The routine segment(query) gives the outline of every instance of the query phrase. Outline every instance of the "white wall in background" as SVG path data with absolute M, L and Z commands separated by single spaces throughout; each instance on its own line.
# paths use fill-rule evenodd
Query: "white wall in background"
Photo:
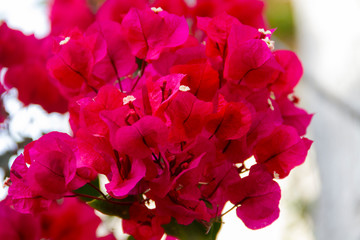
M 50 30 L 50 26 L 49 22 L 47 18 L 47 10 L 46 1 L 42 0 L 0 0 L 0 20 L 6 20 L 6 21 L 10 27 L 15 28 L 21 30 L 26 34 L 30 34 L 35 33 L 36 36 L 39 37 L 45 36 Z
M 311 127 L 314 137 L 321 183 L 321 192 L 317 203 L 313 210 L 315 235 L 317 240 L 360 240 L 360 234 L 360 46 L 359 42 L 360 36 L 360 1 L 352 0 L 337 1 L 333 0 L 294 0 L 297 16 L 299 52 L 303 62 L 307 76 L 303 91 L 303 99 L 311 111 L 315 113 Z

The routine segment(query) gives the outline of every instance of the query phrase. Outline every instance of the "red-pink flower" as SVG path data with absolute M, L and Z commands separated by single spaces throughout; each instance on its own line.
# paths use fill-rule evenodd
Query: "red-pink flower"
M 129 11 L 132 8 L 143 9 L 147 7 L 148 1 L 146 0 L 106 0 L 102 5 L 97 12 L 96 16 L 97 20 L 109 20 L 121 23 L 124 17 Z
M 50 200 L 32 191 L 31 187 L 32 183 L 27 178 L 28 169 L 23 155 L 19 155 L 15 160 L 11 167 L 10 172 L 11 186 L 9 187 L 7 199 L 10 205 L 17 211 L 23 213 L 37 213 L 45 210 L 49 208 L 54 202 L 54 200 Z
M 96 57 L 100 58 L 101 56 L 107 54 L 104 50 L 99 57 L 93 52 L 96 43 L 95 38 L 85 38 L 82 33 L 77 31 L 74 31 L 63 40 L 61 40 L 54 56 L 47 61 L 47 66 L 51 74 L 57 81 L 58 87 L 65 96 L 69 99 L 73 97 L 82 96 L 98 87 L 99 87 L 97 82 L 91 82 L 90 78 L 92 70 Z
M 55 36 L 67 34 L 71 30 L 76 27 L 84 31 L 94 20 L 94 15 L 88 5 L 86 0 L 52 0 L 50 6 L 50 17 L 49 15 L 51 26 L 51 35 L 55 35 Z
M 295 102 L 291 101 L 286 97 L 282 97 L 282 98 L 275 99 L 277 103 L 281 112 L 282 117 L 284 121 L 284 125 L 288 125 L 293 127 L 297 129 L 299 136 L 302 136 L 306 134 L 306 130 L 309 125 L 311 120 L 313 116 L 313 114 L 309 114 L 304 110 L 300 108 L 295 105 Z
M 269 136 L 262 139 L 258 142 L 254 149 L 254 155 L 257 162 L 263 164 L 269 173 L 273 175 L 275 179 L 276 178 L 283 178 L 287 176 L 294 167 L 299 165 L 303 163 L 310 147 L 312 143 L 312 141 L 306 138 L 300 138 L 295 128 L 288 126 L 283 125 L 274 129 L 274 130 Z
M 199 99 L 204 101 L 208 101 L 208 102 L 212 101 L 215 94 L 219 87 L 219 81 L 218 72 L 213 69 L 210 64 L 206 63 L 193 63 L 195 64 L 176 65 L 170 69 L 170 73 L 179 73 L 187 75 L 181 80 L 181 84 L 190 87 L 189 92 L 193 94 Z
M 92 77 L 98 81 L 113 84 L 116 80 L 120 86 L 121 91 L 121 86 L 120 79 L 125 76 L 132 73 L 136 70 L 137 66 L 135 62 L 135 56 L 131 55 L 131 50 L 125 36 L 121 26 L 119 23 L 112 21 L 97 21 L 87 29 L 86 36 L 92 37 L 96 36 L 98 39 L 97 45 L 100 46 L 97 51 L 100 51 L 103 58 L 100 58 L 94 65 L 92 71 Z M 104 49 L 103 45 L 106 46 Z
M 67 102 L 56 87 L 46 68 L 46 63 L 47 59 L 51 53 L 51 42 L 49 38 L 39 39 L 35 38 L 33 35 L 27 36 L 18 31 L 11 29 L 4 23 L 0 27 L 0 67 L 8 67 L 4 77 L 4 85 L 9 89 L 15 87 L 18 91 L 18 97 L 25 105 L 34 104 L 39 104 L 48 112 L 58 112 L 63 113 L 67 111 Z
M 122 223 L 123 229 L 124 232 L 129 234 L 138 240 L 157 240 L 161 239 L 164 233 L 164 230 L 161 225 L 166 224 L 170 222 L 170 216 L 159 216 L 156 214 L 156 210 L 152 209 L 148 209 L 146 206 L 136 203 L 130 207 L 129 213 L 130 215 L 130 220 L 124 219 Z
M 209 114 L 212 110 L 212 105 L 211 103 L 198 100 L 195 96 L 188 92 L 180 91 L 170 99 L 163 103 L 160 109 L 162 109 L 158 112 L 159 116 L 168 117 L 171 123 L 170 129 L 169 136 L 170 141 L 178 141 L 178 142 L 194 138 L 200 133 L 204 126 L 205 122 L 205 116 Z M 183 86 L 184 88 L 189 87 Z
M 131 158 L 128 156 L 123 154 L 118 156 L 116 160 L 112 163 L 111 168 L 111 172 L 108 176 L 110 182 L 106 184 L 106 189 L 110 195 L 116 198 L 124 198 L 129 195 L 133 195 L 140 194 L 141 188 L 136 188 L 137 184 L 145 177 L 146 171 L 146 167 L 144 163 L 141 159 Z
M 22 212 L 37 212 L 45 209 L 49 207 L 53 200 L 60 199 L 68 192 L 81 187 L 88 181 L 93 180 L 88 178 L 88 174 L 84 174 L 87 178 L 78 177 L 83 173 L 81 168 L 77 169 L 77 164 L 75 152 L 76 148 L 75 140 L 66 134 L 57 132 L 52 132 L 45 135 L 39 139 L 27 145 L 24 150 L 24 155 L 20 155 L 15 161 L 11 168 L 11 174 L 10 178 L 12 183 L 9 189 L 9 197 L 14 208 Z
M 249 176 L 240 179 L 235 183 L 228 186 L 227 193 L 230 200 L 233 204 L 238 206 L 236 211 L 239 218 L 243 221 L 245 225 L 251 229 L 257 229 L 265 227 L 269 225 L 279 217 L 279 202 L 281 195 L 279 185 L 273 180 L 271 175 L 266 173 L 262 168 L 263 167 L 255 166 L 250 169 Z
M 122 21 L 122 26 L 132 49 L 132 53 L 137 57 L 149 61 L 158 59 L 161 52 L 169 48 L 178 46 L 185 42 L 188 36 L 189 30 L 185 18 L 170 14 L 165 11 L 161 11 L 157 13 L 149 9 L 140 10 L 138 9 L 132 8 L 127 14 Z
M 97 216 L 95 214 L 93 209 L 84 203 L 76 199 L 64 199 L 63 203 L 54 207 L 40 215 L 40 219 L 42 231 L 42 237 L 47 239 L 58 240 L 76 239 L 79 240 L 91 240 L 100 239 L 115 240 L 114 236 L 110 235 L 103 238 L 96 238 L 96 232 L 97 228 L 101 222 L 101 219 Z
M 30 214 L 22 214 L 12 209 L 6 205 L 6 201 L 2 201 L 0 204 L 0 226 L 1 224 L 0 233 L 0 239 L 17 240 L 36 240 L 40 239 L 40 227 L 39 220 Z
M 278 73 L 273 84 L 272 84 L 270 88 L 275 94 L 280 96 L 288 94 L 293 92 L 293 88 L 297 85 L 303 73 L 303 69 L 300 61 L 294 52 L 286 50 L 278 50 L 274 52 L 274 56 L 277 62 L 283 67 L 284 71 Z
M 87 97 L 80 99 L 77 103 L 78 109 L 70 112 L 70 118 L 75 118 L 78 113 L 76 123 L 72 128 L 75 133 L 79 128 L 84 128 L 88 132 L 96 136 L 109 136 L 109 129 L 107 124 L 103 121 L 101 113 L 105 111 L 111 111 L 123 107 L 123 98 L 126 97 L 126 94 L 122 93 L 119 89 L 114 86 L 110 85 L 105 85 L 99 89 L 98 94 L 94 97 Z
M 119 128 L 116 132 L 114 139 L 111 140 L 112 146 L 121 154 L 125 154 L 132 157 L 137 158 L 144 158 L 151 155 L 154 150 L 158 149 L 158 146 L 166 142 L 167 140 L 167 128 L 164 122 L 160 118 L 149 116 L 145 116 L 130 126 L 124 126 Z
M 243 136 L 250 130 L 251 122 L 251 113 L 247 106 L 243 103 L 239 102 L 228 102 L 220 95 L 219 99 L 217 112 L 212 114 L 208 115 L 206 119 L 206 123 L 205 127 L 207 131 L 211 133 L 211 137 L 215 136 L 219 139 L 224 140 L 241 138 Z

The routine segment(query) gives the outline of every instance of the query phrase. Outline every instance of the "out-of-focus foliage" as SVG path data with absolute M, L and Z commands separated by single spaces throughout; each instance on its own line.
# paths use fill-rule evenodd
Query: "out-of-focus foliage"
M 295 28 L 293 12 L 292 4 L 291 0 L 267 0 L 266 5 L 266 9 L 265 7 L 266 14 L 270 28 L 276 27 L 276 31 L 274 32 L 274 36 L 278 38 L 285 43 L 291 47 L 294 47 L 295 43 L 294 44 L 295 38 Z

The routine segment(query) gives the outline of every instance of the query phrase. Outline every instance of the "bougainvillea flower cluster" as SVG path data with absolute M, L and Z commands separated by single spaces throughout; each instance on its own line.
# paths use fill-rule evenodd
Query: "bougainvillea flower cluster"
M 109 215 L 123 217 L 123 230 L 137 239 L 161 239 L 164 233 L 182 238 L 170 229 L 199 224 L 209 231 L 213 224 L 221 222 L 225 204 L 230 201 L 236 209 L 237 216 L 251 229 L 264 228 L 279 217 L 280 188 L 275 179 L 286 178 L 293 168 L 303 163 L 312 141 L 304 137 L 312 116 L 297 106 L 298 99 L 293 92 L 302 75 L 302 66 L 296 55 L 289 50 L 274 50 L 273 29 L 266 29 L 261 13 L 263 5 L 260 1 L 199 1 L 193 6 L 188 6 L 182 1 L 155 1 L 152 6 L 143 1 L 106 1 L 94 15 L 82 1 L 54 1 L 51 13 L 52 34 L 41 40 L 10 29 L 3 23 L 0 33 L 0 66 L 6 67 L 5 88 L 16 87 L 24 104 L 38 103 L 48 111 L 69 112 L 72 135 L 52 131 L 26 146 L 23 153 L 17 157 L 11 168 L 7 201 L 14 209 L 22 213 L 42 214 L 41 221 L 47 226 L 43 234 L 59 234 L 57 228 L 68 221 L 41 212 L 56 207 L 60 199 L 78 196 L 91 206 Z M 71 15 L 65 22 L 59 20 L 67 7 L 78 11 L 79 15 Z M 107 180 L 102 191 L 94 185 L 100 174 Z M 72 218 L 71 212 L 58 213 L 65 218 Z M 89 185 L 96 193 L 85 192 Z M 251 167 L 247 163 L 249 159 L 256 159 Z M 96 228 L 98 224 L 95 220 L 90 225 Z M 72 239 L 90 239 L 78 236 Z M 87 220 L 80 217 L 79 222 Z

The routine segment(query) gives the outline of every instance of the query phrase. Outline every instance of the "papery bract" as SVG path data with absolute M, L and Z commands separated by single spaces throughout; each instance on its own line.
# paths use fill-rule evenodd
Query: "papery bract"
M 184 46 L 178 49 L 174 52 L 170 52 L 172 51 L 162 53 L 157 60 L 152 62 L 152 65 L 156 71 L 162 75 L 166 75 L 170 74 L 170 69 L 174 66 L 178 65 L 202 63 L 206 61 L 205 46 L 201 44 L 196 40 L 196 45 Z M 192 38 L 189 36 L 188 41 Z
M 182 141 L 193 138 L 200 133 L 204 125 L 204 120 L 206 115 L 212 111 L 212 104 L 204 101 L 198 100 L 195 96 L 188 92 L 179 91 L 175 95 L 161 106 L 165 114 L 170 118 L 171 124 L 169 135 L 170 141 Z M 160 115 L 162 111 L 159 111 L 159 116 Z
M 21 213 L 37 213 L 45 210 L 49 208 L 55 201 L 47 199 L 32 191 L 31 186 L 31 181 L 28 181 L 26 177 L 28 173 L 28 169 L 23 155 L 19 155 L 15 160 L 11 167 L 10 171 L 11 187 L 9 187 L 8 193 L 7 200 L 12 207 L 17 211 Z
M 202 168 L 206 162 L 212 160 L 213 155 L 215 152 L 214 146 L 210 144 L 208 139 L 201 138 L 199 137 L 191 144 L 187 146 L 182 151 L 177 151 L 174 149 L 167 149 L 165 152 L 161 151 L 161 159 L 157 163 L 161 166 L 161 170 L 156 178 L 151 180 L 149 184 L 150 189 L 149 195 L 162 198 L 171 190 L 180 186 L 184 187 L 188 185 L 196 186 L 201 177 L 202 172 Z M 205 149 L 207 150 L 207 155 L 202 151 Z
M 77 174 L 83 178 L 92 180 L 96 178 L 97 174 L 101 174 L 108 175 L 110 172 L 110 167 L 113 162 L 115 158 L 114 154 L 113 149 L 109 141 L 104 137 L 97 137 L 90 134 L 84 129 L 80 129 L 76 134 L 76 139 L 78 150 L 77 170 Z M 84 175 L 85 173 L 89 176 Z
M 98 94 L 93 98 L 89 97 L 81 99 L 77 102 L 79 106 L 78 117 L 78 128 L 85 128 L 90 133 L 97 136 L 108 136 L 109 132 L 108 125 L 103 120 L 101 116 L 101 111 L 109 111 L 117 109 L 123 106 L 123 98 L 126 97 L 126 94 L 122 93 L 119 89 L 114 86 L 110 85 L 105 85 L 99 89 Z M 70 117 L 74 116 L 76 112 L 70 112 Z M 73 131 L 76 132 L 76 129 L 73 128 Z
M 147 5 L 148 0 L 106 0 L 99 9 L 96 16 L 97 20 L 109 20 L 121 23 L 124 17 L 129 11 L 131 8 L 144 9 Z
M 240 102 L 226 102 L 220 94 L 218 109 L 217 113 L 210 114 L 206 119 L 206 123 L 205 127 L 212 135 L 210 136 L 215 136 L 220 139 L 225 140 L 231 139 L 235 139 L 239 138 L 243 136 L 249 131 L 251 124 L 251 114 L 250 110 L 246 106 L 246 105 Z
M 159 144 L 166 142 L 167 138 L 167 128 L 162 120 L 156 117 L 149 116 L 145 116 L 138 121 L 134 124 L 130 126 L 125 126 L 120 128 L 116 131 L 116 135 L 112 142 L 113 147 L 119 152 L 136 158 L 144 158 L 147 156 L 151 155 L 153 148 L 157 148 Z
M 156 113 L 159 110 L 161 103 L 170 98 L 179 91 L 179 89 L 181 81 L 185 76 L 184 74 L 171 74 L 155 80 L 154 82 L 151 78 L 147 82 L 147 87 L 149 99 L 152 108 L 152 112 Z
M 219 86 L 219 81 L 218 72 L 213 69 L 210 64 L 204 63 L 198 64 L 177 65 L 171 68 L 170 73 L 179 73 L 186 74 L 186 78 L 182 79 L 181 84 L 189 87 L 190 88 L 189 92 L 190 92 L 199 99 L 205 101 L 212 101 L 213 98 Z
M 126 75 L 133 73 L 137 67 L 135 62 L 135 58 L 132 54 L 123 32 L 120 24 L 116 22 L 112 21 L 98 21 L 88 28 L 87 33 L 89 35 L 98 35 L 100 40 L 98 41 L 104 41 L 106 45 L 106 55 L 100 60 L 95 63 L 92 71 L 92 75 L 97 78 L 107 83 L 112 83 L 116 81 L 121 82 L 120 78 Z
M 36 240 L 40 239 L 40 225 L 38 220 L 33 216 L 29 214 L 22 214 L 14 210 L 7 206 L 5 200 L 0 203 L 0 226 L 1 224 L 0 233 L 0 239 L 17 240 Z
M 254 154 L 255 158 L 258 163 L 262 163 L 271 174 L 276 178 L 283 178 L 287 176 L 294 167 L 299 165 L 303 163 L 310 147 L 312 143 L 312 141 L 306 138 L 300 138 L 295 128 L 288 126 L 283 125 L 274 129 L 274 130 L 269 136 L 262 139 L 258 142 L 254 149 Z
M 93 91 L 93 88 L 100 87 L 90 83 L 90 74 L 91 74 L 95 59 L 93 52 L 95 45 L 95 39 L 87 38 L 83 36 L 80 32 L 74 30 L 68 38 L 63 40 L 64 42 L 60 42 L 58 50 L 53 57 L 49 59 L 47 65 L 49 70 L 53 77 L 57 80 L 58 86 L 62 93 L 68 98 L 84 95 L 88 92 Z M 102 54 L 105 55 L 106 51 Z
M 161 52 L 170 47 L 175 47 L 185 42 L 188 36 L 188 26 L 184 18 L 162 11 L 158 13 L 155 13 L 149 9 L 141 10 L 132 8 L 124 18 L 122 22 L 122 25 L 128 40 L 132 49 L 132 53 L 137 57 L 149 61 L 158 59 Z
M 303 73 L 303 69 L 300 61 L 294 52 L 286 50 L 278 50 L 274 52 L 274 56 L 278 63 L 283 67 L 284 71 L 279 73 L 275 78 L 275 82 L 271 85 L 271 89 L 276 95 L 280 95 L 288 94 L 293 92 L 293 88 L 297 85 Z
M 76 199 L 65 199 L 63 204 L 57 206 L 41 214 L 40 219 L 42 227 L 42 237 L 47 239 L 60 240 L 72 239 L 83 240 L 93 240 L 98 239 L 96 236 L 96 230 L 100 223 L 101 223 L 101 219 L 97 216 L 95 214 L 93 209 L 84 203 Z
M 59 112 L 64 113 L 67 109 L 67 103 L 65 99 L 60 95 L 58 91 L 55 87 L 46 70 L 45 64 L 35 59 L 20 65 L 15 66 L 8 69 L 5 76 L 4 80 L 6 84 L 9 88 L 14 87 L 18 89 L 18 97 L 25 105 L 34 104 L 38 104 L 42 106 L 46 111 L 51 112 Z
M 249 40 L 242 43 L 238 45 L 234 48 L 229 48 L 229 52 L 226 59 L 224 73 L 225 78 L 235 82 L 239 83 L 244 76 L 250 71 L 260 67 L 264 64 L 269 60 L 271 56 L 271 52 L 267 45 L 264 41 L 257 39 L 252 39 L 254 40 Z
M 38 197 L 51 200 L 62 198 L 66 192 L 77 189 L 85 184 L 87 179 L 82 179 L 77 176 L 77 166 L 75 152 L 76 145 L 74 140 L 66 134 L 57 132 L 52 132 L 45 135 L 39 139 L 27 145 L 24 151 L 24 157 L 20 157 L 15 161 L 19 162 L 13 166 L 11 170 L 13 174 L 14 181 L 20 183 L 10 187 L 8 195 L 14 199 L 21 198 L 21 193 L 16 192 L 17 187 L 25 188 L 31 199 Z M 24 159 L 29 166 L 25 166 Z
M 56 87 L 46 68 L 46 61 L 51 52 L 50 38 L 38 39 L 33 36 L 34 35 L 26 36 L 18 31 L 11 29 L 4 23 L 0 27 L 0 67 L 7 67 L 4 78 L 4 85 L 9 89 L 15 87 L 18 91 L 18 97 L 26 106 L 32 103 L 39 104 L 48 112 L 58 112 L 63 113 L 67 111 L 67 102 Z
M 133 204 L 130 208 L 129 212 L 130 216 L 130 220 L 123 220 L 122 224 L 124 232 L 130 234 L 135 238 L 139 240 L 157 240 L 161 239 L 164 233 L 164 230 L 161 225 L 166 224 L 170 222 L 170 216 L 161 217 L 156 215 L 156 210 L 150 209 L 142 205 L 138 204 Z
M 281 195 L 279 185 L 273 180 L 271 175 L 266 173 L 260 166 L 255 166 L 250 169 L 249 175 L 228 186 L 227 193 L 231 202 L 236 205 L 239 205 L 236 211 L 239 218 L 243 221 L 245 225 L 251 229 L 259 229 L 267 226 L 276 220 L 279 216 L 279 207 L 278 207 Z
M 212 57 L 219 57 L 223 60 L 225 60 L 226 53 L 227 49 L 227 40 L 232 28 L 241 23 L 237 19 L 225 13 L 220 15 L 213 18 L 208 18 L 197 17 L 197 24 L 198 28 L 206 32 L 207 36 L 206 49 L 207 56 Z
M 309 125 L 311 120 L 313 116 L 312 114 L 308 114 L 305 110 L 301 109 L 294 105 L 295 104 L 286 97 L 283 97 L 281 98 L 276 99 L 277 104 L 278 104 L 284 121 L 284 125 L 288 125 L 293 127 L 297 129 L 299 136 L 302 136 L 306 134 L 306 130 Z
M 143 177 L 144 179 L 146 172 L 146 167 L 141 159 L 137 159 L 131 158 L 125 155 L 119 155 L 118 159 L 111 165 L 111 173 L 109 179 L 110 182 L 105 186 L 107 190 L 110 195 L 116 198 L 123 198 L 127 197 L 136 186 Z M 132 194 L 139 194 L 136 188 Z
M 78 29 L 85 30 L 94 20 L 94 15 L 91 11 L 90 7 L 88 5 L 86 0 L 52 0 L 50 7 L 51 11 L 50 11 L 51 33 L 53 35 L 59 35 L 66 34 L 75 27 L 80 28 Z
M 207 213 L 207 208 L 204 202 L 197 199 L 199 192 L 197 193 L 193 191 L 182 196 L 182 192 L 187 190 L 177 191 L 172 190 L 165 198 L 161 198 L 155 199 L 157 206 L 158 214 L 161 216 L 168 216 L 168 215 L 172 216 L 176 219 L 178 223 L 185 225 L 189 224 L 195 220 L 202 220 L 209 221 L 211 216 Z M 191 188 L 191 190 L 195 190 L 195 188 Z

